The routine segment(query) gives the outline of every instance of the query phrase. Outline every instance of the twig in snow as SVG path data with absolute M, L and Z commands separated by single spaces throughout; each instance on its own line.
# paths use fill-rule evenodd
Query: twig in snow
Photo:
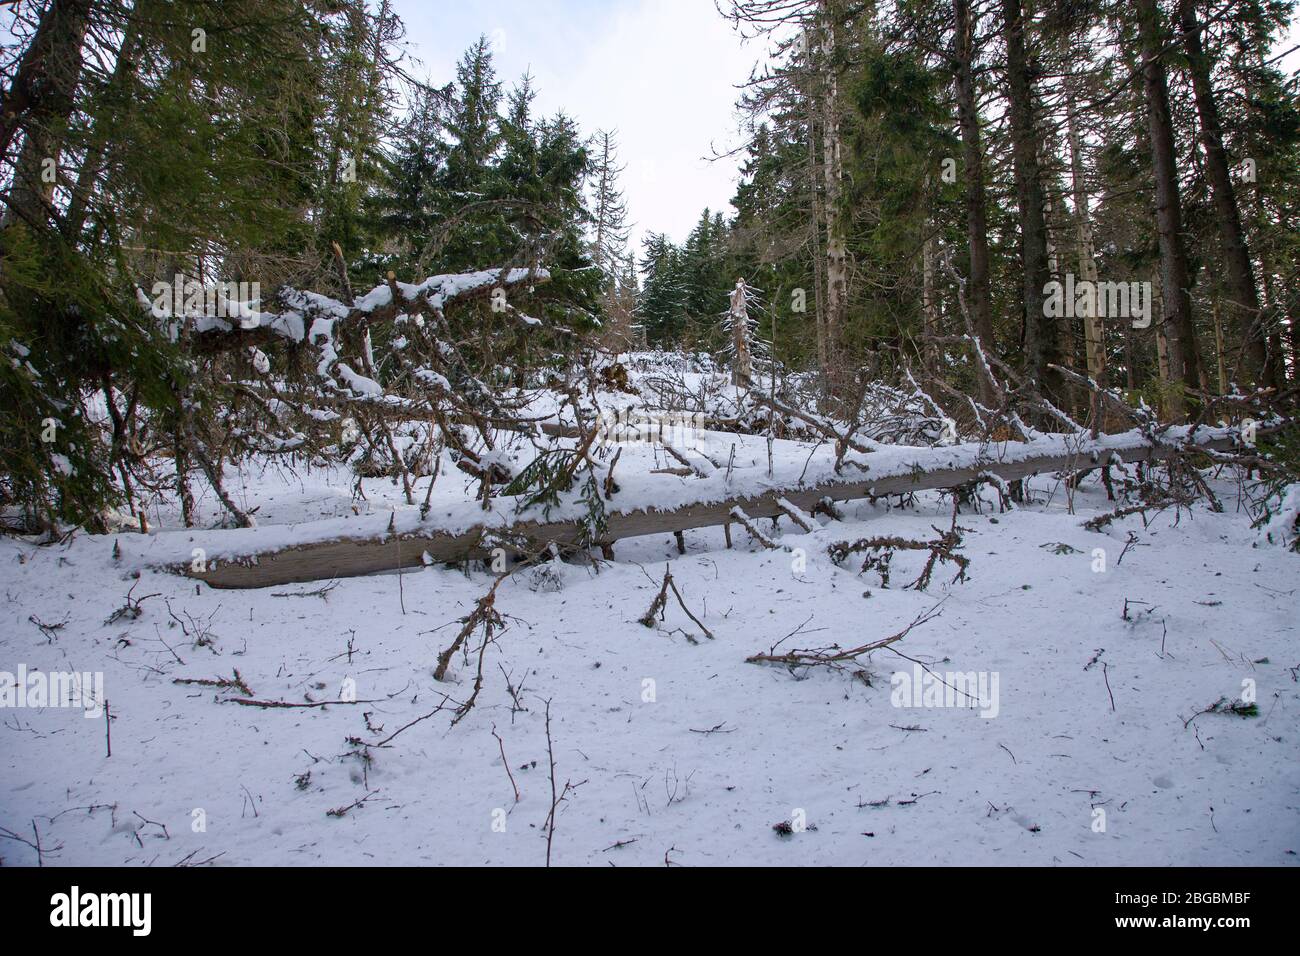
M 259 700 L 240 698 L 228 698 L 221 702 L 266 709 L 295 708 L 318 708 L 339 705 L 353 705 L 383 703 L 379 700 L 333 700 L 314 702 L 292 702 L 273 700 Z
M 504 746 L 503 741 L 493 725 L 491 732 L 498 742 L 503 764 L 513 789 L 516 803 L 521 799 L 520 793 L 509 766 L 509 762 L 504 751 Z
M 859 657 L 872 651 L 886 647 L 903 639 L 913 629 L 926 623 L 938 615 L 942 600 L 930 609 L 917 616 L 910 624 L 891 636 L 848 649 L 843 649 L 836 645 L 825 648 L 793 650 L 782 654 L 776 654 L 774 650 L 766 654 L 755 654 L 745 660 L 749 663 L 774 663 L 793 667 L 819 665 L 837 667 L 850 662 L 856 662 Z
M 552 798 L 549 811 L 544 825 L 547 833 L 546 866 L 550 868 L 551 862 L 556 813 L 560 804 L 566 799 L 567 795 L 585 782 L 575 785 L 566 780 L 563 789 L 557 792 L 553 743 L 550 727 L 550 707 L 551 701 L 546 699 L 544 717 L 548 751 L 549 773 Z
M 214 679 L 198 678 L 175 678 L 172 683 L 183 685 L 195 685 L 215 687 L 220 689 L 235 688 L 242 692 L 248 698 L 254 698 L 254 693 L 241 676 L 238 669 L 233 669 L 233 678 L 218 678 Z
M 431 718 L 442 711 L 450 700 L 449 695 L 444 695 L 442 700 L 434 710 L 409 722 L 398 729 L 386 738 L 378 742 L 374 743 L 364 744 L 365 747 L 370 747 L 381 748 L 386 746 L 395 738 L 406 730 L 413 726 Z
M 497 588 L 508 575 L 502 575 L 496 579 L 490 590 L 482 597 L 477 599 L 475 610 L 461 621 L 463 625 L 452 644 L 439 655 L 437 666 L 434 673 L 434 679 L 440 682 L 444 680 L 452 657 L 478 625 L 484 626 L 486 638 L 490 640 L 495 627 L 504 627 L 504 621 L 494 608 L 494 604 Z
M 170 835 L 166 825 L 156 821 L 151 820 L 133 810 L 132 813 L 145 824 L 155 826 L 161 829 L 164 839 L 170 840 Z
M 1207 714 L 1230 714 L 1242 717 L 1259 717 L 1258 704 L 1250 703 L 1248 704 L 1240 700 L 1229 701 L 1227 697 L 1220 697 L 1216 702 L 1184 721 L 1185 728 L 1192 724 L 1198 717 Z
M 279 598 L 301 598 L 318 597 L 326 601 L 328 600 L 328 594 L 333 590 L 338 587 L 339 581 L 334 581 L 329 584 L 318 589 L 310 591 L 288 592 L 273 592 L 271 596 Z
M 349 805 L 339 807 L 326 811 L 326 815 L 330 817 L 341 818 L 352 810 L 363 807 L 367 801 L 379 792 L 379 790 L 369 791 Z
M 225 855 L 225 851 L 218 853 L 213 856 L 203 860 L 197 861 L 193 861 L 199 850 L 194 850 L 172 865 L 176 868 L 186 868 L 191 867 L 206 866 L 211 864 L 221 857 Z
M 33 849 L 37 853 L 38 867 L 43 867 L 45 854 L 54 855 L 64 847 L 62 843 L 58 844 L 52 848 L 46 848 L 42 843 L 35 819 L 32 820 L 33 839 L 30 840 L 4 827 L 0 827 L 0 838 L 9 839 L 23 844 Z
M 39 628 L 47 637 L 51 644 L 56 640 L 58 631 L 66 627 L 70 620 L 70 615 L 68 615 L 60 622 L 53 624 L 47 624 L 42 621 L 34 614 L 29 616 L 28 620 Z
M 938 562 L 955 563 L 959 570 L 952 583 L 965 580 L 970 559 L 956 551 L 962 544 L 961 529 L 957 527 L 954 515 L 953 525 L 947 533 L 934 528 L 940 537 L 931 541 L 917 541 L 894 536 L 861 539 L 851 543 L 846 541 L 833 544 L 827 550 L 834 564 L 842 564 L 850 554 L 867 552 L 859 573 L 874 571 L 881 576 L 881 587 L 888 587 L 893 553 L 897 550 L 929 550 L 930 555 L 920 575 L 905 588 L 921 591 L 928 587 L 934 568 Z
M 641 624 L 648 628 L 654 628 L 658 620 L 662 620 L 667 601 L 667 593 L 671 590 L 682 610 L 709 640 L 715 639 L 714 634 L 689 610 L 672 577 L 670 567 L 666 565 L 664 578 L 659 591 L 647 612 L 640 620 Z M 687 634 L 688 639 L 695 643 L 694 639 Z
M 738 506 L 735 506 L 729 514 L 736 521 L 743 526 L 753 539 L 766 549 L 771 550 L 779 550 L 780 546 L 765 535 L 756 525 L 751 517 Z
M 142 605 L 144 601 L 159 596 L 161 592 L 145 595 L 137 599 L 133 597 L 133 592 L 140 582 L 136 581 L 131 587 L 125 597 L 124 604 L 113 612 L 105 621 L 105 625 L 110 625 L 122 620 L 138 620 L 143 614 Z
M 707 729 L 700 729 L 690 728 L 690 732 L 705 735 L 711 735 L 717 733 L 728 734 L 736 732 L 736 728 L 722 729 L 726 727 L 725 721 Z

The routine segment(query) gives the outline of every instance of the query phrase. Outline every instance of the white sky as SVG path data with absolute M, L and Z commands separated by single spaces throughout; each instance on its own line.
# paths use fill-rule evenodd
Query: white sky
M 715 146 L 725 152 L 740 142 L 734 110 L 738 83 L 745 81 L 762 46 L 743 43 L 709 0 L 492 0 L 488 2 L 394 0 L 394 9 L 405 22 L 410 52 L 423 62 L 417 74 L 439 84 L 451 81 L 459 55 L 482 33 L 493 39 L 498 76 L 508 90 L 526 69 L 532 72 L 538 92 L 536 108 L 547 116 L 561 109 L 577 120 L 586 135 L 605 128 L 617 131 L 634 247 L 639 256 L 641 236 L 647 231 L 666 232 L 676 241 L 683 241 L 704 208 L 729 210 L 739 163 L 735 160 L 703 161 Z

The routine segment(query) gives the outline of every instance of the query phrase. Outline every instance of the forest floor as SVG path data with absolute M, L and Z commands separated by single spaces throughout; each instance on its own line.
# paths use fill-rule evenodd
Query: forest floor
M 1300 863 L 1300 556 L 1257 543 L 1231 485 L 1216 483 L 1226 507 L 1128 517 L 1094 533 L 1082 521 L 1113 508 L 1093 475 L 1068 504 L 1064 484 L 1049 475 L 1029 481 L 1029 501 L 1003 514 L 990 505 L 960 515 L 969 580 L 951 584 L 956 568 L 940 564 L 927 591 L 908 590 L 928 553 L 898 552 L 888 588 L 852 558 L 839 567 L 826 554 L 831 543 L 884 534 L 929 539 L 951 522 L 952 498 L 927 491 L 906 508 L 860 501 L 810 535 L 784 521 L 774 535 L 795 552 L 762 550 L 738 528 L 729 551 L 718 527 L 685 533 L 685 556 L 669 534 L 619 542 L 615 562 L 553 563 L 519 570 L 500 585 L 495 604 L 506 625 L 483 655 L 481 693 L 461 722 L 443 701 L 470 697 L 478 664 L 477 633 L 440 684 L 432 671 L 494 575 L 445 567 L 255 591 L 216 591 L 165 571 L 125 569 L 112 552 L 121 536 L 79 536 L 54 547 L 0 538 L 0 671 L 101 673 L 112 725 L 97 706 L 0 709 L 0 860 L 45 865 L 300 864 L 545 864 L 552 799 L 546 710 L 558 803 L 550 854 L 555 865 L 867 864 L 1271 865 Z M 355 512 L 347 476 L 327 471 L 298 476 L 270 470 L 230 477 L 234 491 L 264 527 Z M 938 604 L 938 613 L 889 650 L 874 651 L 862 673 L 746 663 L 771 647 L 857 646 L 895 633 Z M 986 680 L 983 706 L 929 706 L 890 687 L 895 673 L 923 674 L 912 658 L 939 674 L 975 674 Z M 664 620 L 651 630 L 640 623 L 657 592 L 666 566 L 709 639 L 670 595 Z M 388 480 L 367 480 L 364 509 L 379 515 L 400 497 Z M 229 703 L 235 696 L 296 703 L 335 701 L 354 688 L 357 703 L 269 709 Z M 1244 699 L 1258 703 L 1255 717 L 1203 710 Z M 175 681 L 235 679 L 243 689 Z

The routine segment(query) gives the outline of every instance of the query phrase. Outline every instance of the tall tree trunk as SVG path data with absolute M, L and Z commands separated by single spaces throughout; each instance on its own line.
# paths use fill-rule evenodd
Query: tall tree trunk
M 1194 0 L 1179 0 L 1178 8 L 1183 49 L 1187 57 L 1200 129 L 1200 139 L 1205 152 L 1205 172 L 1211 188 L 1222 249 L 1234 328 L 1242 344 L 1246 368 L 1238 370 L 1238 377 L 1266 385 L 1276 385 L 1273 363 L 1269 362 L 1265 343 L 1266 335 L 1255 278 L 1223 139 L 1221 119 L 1211 80 L 1211 65 L 1204 48 Z
M 1217 380 L 1218 394 L 1227 394 L 1227 376 L 1225 360 L 1225 348 L 1221 317 L 1221 295 L 1218 283 L 1216 283 L 1212 295 L 1212 315 L 1215 335 L 1217 368 Z
M 807 171 L 808 177 L 811 218 L 812 256 L 816 342 L 818 367 L 822 373 L 822 385 L 825 390 L 829 384 L 830 351 L 827 335 L 824 288 L 825 263 L 822 253 L 822 232 L 825 220 L 821 195 L 820 168 L 818 161 L 818 131 L 815 98 L 810 95 L 804 98 L 807 106 L 808 158 Z M 811 42 L 805 39 L 806 48 L 811 50 Z
M 21 58 L 13 83 L 0 94 L 0 156 L 6 155 L 18 130 L 30 120 L 39 121 L 52 111 L 56 116 L 63 110 L 58 102 L 60 63 L 67 60 L 59 54 L 68 51 L 70 38 L 84 36 L 91 0 L 54 0 L 43 15 L 31 42 Z M 79 65 L 80 42 L 74 45 Z
M 821 165 L 819 158 L 820 139 L 818 126 L 820 115 L 816 55 L 817 32 L 814 26 L 804 26 L 801 37 L 804 60 L 806 84 L 797 77 L 794 81 L 799 100 L 803 102 L 807 136 L 807 155 L 806 170 L 811 230 L 811 263 L 812 269 L 817 365 L 822 374 L 821 385 L 824 392 L 828 390 L 829 349 L 826 334 L 824 294 L 824 278 L 825 264 L 822 252 L 822 238 L 825 221 L 821 193 L 822 188 Z
M 927 221 L 926 228 L 928 233 L 924 240 L 922 248 L 922 306 L 923 328 L 923 360 L 927 377 L 937 376 L 939 369 L 938 349 L 936 339 L 939 333 L 939 312 L 936 285 L 936 260 L 935 251 L 936 239 L 931 231 L 931 224 Z
M 826 224 L 825 266 L 826 270 L 826 343 L 829 363 L 833 370 L 838 363 L 838 344 L 847 308 L 847 260 L 842 205 L 842 152 L 837 54 L 838 4 L 831 0 L 823 0 L 824 25 L 822 58 L 823 84 L 821 92 L 823 153 L 822 163 L 825 192 L 824 212 Z
M 1075 81 L 1073 77 L 1066 77 L 1067 127 L 1071 163 L 1072 187 L 1080 279 L 1096 284 L 1099 278 L 1090 214 L 1090 207 L 1083 163 L 1081 138 L 1078 128 Z M 1084 336 L 1088 376 L 1100 382 L 1106 366 L 1104 343 L 1104 323 L 1094 300 L 1088 314 L 1083 316 Z
M 1161 322 L 1157 322 L 1155 328 L 1155 335 L 1157 362 L 1157 372 L 1158 380 L 1163 384 L 1167 385 L 1170 380 L 1170 373 L 1168 339 L 1165 325 Z M 1163 314 L 1163 287 L 1160 277 L 1160 270 L 1158 266 L 1153 276 L 1153 297 L 1152 306 L 1153 314 L 1159 315 Z
M 74 99 L 83 68 L 82 53 L 92 0 L 53 0 L 43 14 L 32 40 L 21 60 L 15 79 L 0 103 L 0 155 L 6 155 L 19 128 L 24 131 L 24 142 L 16 163 L 4 218 L 6 225 L 18 219 L 33 223 L 44 223 L 55 184 L 49 174 L 57 171 L 64 130 L 74 109 Z
M 1291 378 L 1293 382 L 1300 382 L 1300 319 L 1293 314 L 1289 327 L 1289 338 L 1291 354 Z
M 730 296 L 730 320 L 733 345 L 732 384 L 742 388 L 750 388 L 753 379 L 748 306 L 749 289 L 743 278 L 737 281 L 735 288 Z
M 962 143 L 965 184 L 965 206 L 969 255 L 968 304 L 974 330 L 985 352 L 991 354 L 996 350 L 991 312 L 990 262 L 982 145 L 973 65 L 976 22 L 970 0 L 953 0 L 956 18 L 955 68 L 958 115 Z M 979 378 L 980 399 L 983 404 L 992 405 L 996 399 L 992 387 L 981 374 Z
M 1166 338 L 1170 381 L 1195 389 L 1200 384 L 1200 363 L 1192 315 L 1189 272 L 1183 233 L 1180 196 L 1175 159 L 1175 141 L 1168 99 L 1166 75 L 1162 59 L 1162 33 L 1157 0 L 1136 0 L 1143 65 L 1144 88 L 1155 184 L 1156 218 L 1160 250 L 1162 298 L 1160 328 Z M 1170 412 L 1176 417 L 1183 417 L 1185 396 L 1180 393 L 1173 397 Z
M 1007 50 L 1008 110 L 1020 228 L 1019 247 L 1022 266 L 1026 372 L 1048 396 L 1059 395 L 1059 377 L 1050 371 L 1049 365 L 1057 362 L 1057 329 L 1053 320 L 1046 316 L 1044 307 L 1045 287 L 1049 279 L 1045 196 L 1041 181 L 1038 154 L 1038 136 L 1034 119 L 1033 89 L 1025 37 L 1025 24 L 1020 0 L 1003 0 L 1004 31 Z

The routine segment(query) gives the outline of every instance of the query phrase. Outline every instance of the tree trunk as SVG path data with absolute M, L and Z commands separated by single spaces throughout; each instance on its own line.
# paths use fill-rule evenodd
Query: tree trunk
M 1211 189 L 1222 249 L 1234 328 L 1243 346 L 1246 368 L 1238 370 L 1237 377 L 1266 385 L 1276 385 L 1272 364 L 1268 360 L 1259 297 L 1223 139 L 1221 119 L 1211 80 L 1211 64 L 1204 50 L 1194 0 L 1179 0 L 1181 42 L 1187 57 L 1200 129 L 1200 139 L 1205 152 L 1205 170 Z
M 1066 79 L 1067 113 L 1067 128 L 1071 162 L 1072 186 L 1080 279 L 1094 283 L 1098 281 L 1099 275 L 1095 257 L 1095 251 L 1083 162 L 1081 138 L 1079 134 L 1074 81 L 1071 77 Z M 1104 344 L 1104 322 L 1094 300 L 1088 314 L 1083 317 L 1087 370 L 1091 378 L 1100 382 L 1106 366 L 1106 356 Z
M 922 253 L 923 361 L 927 377 L 933 378 L 940 371 L 936 338 L 939 333 L 939 314 L 936 284 L 935 238 L 933 234 L 928 234 L 923 242 Z M 927 222 L 927 230 L 931 226 Z
M 1136 0 L 1143 65 L 1144 88 L 1155 184 L 1156 214 L 1161 266 L 1162 307 L 1159 323 L 1167 342 L 1170 380 L 1190 388 L 1200 384 L 1200 363 L 1192 316 L 1188 262 L 1184 241 L 1180 197 L 1175 158 L 1175 141 L 1169 106 L 1166 76 L 1162 58 L 1162 33 L 1156 0 Z M 1170 412 L 1176 417 L 1183 417 L 1184 397 L 1180 392 L 1173 397 Z
M 819 180 L 820 169 L 817 159 L 817 147 L 818 143 L 815 98 L 809 94 L 806 98 L 808 113 L 807 123 L 808 139 L 808 166 L 809 190 L 812 219 L 812 239 L 816 342 L 818 367 L 822 373 L 822 384 L 825 389 L 829 383 L 830 350 L 827 335 L 824 290 L 825 262 L 823 258 L 821 238 L 825 220 Z M 811 39 L 805 38 L 805 43 L 811 57 Z
M 1225 350 L 1221 317 L 1221 296 L 1217 283 L 1212 296 L 1212 314 L 1215 334 L 1217 365 L 1217 382 L 1219 394 L 1227 394 L 1227 377 L 1224 348 Z
M 730 320 L 733 343 L 732 384 L 741 388 L 749 388 L 752 383 L 752 360 L 750 346 L 750 332 L 748 306 L 749 289 L 743 278 L 738 281 L 730 297 Z
M 977 99 L 972 62 L 974 58 L 973 41 L 976 23 L 971 7 L 971 0 L 953 0 L 956 19 L 955 68 L 958 116 L 962 141 L 965 182 L 965 206 L 969 255 L 968 305 L 974 329 L 984 351 L 990 354 L 995 353 L 995 339 L 991 315 L 990 262 L 982 148 Z M 997 400 L 991 385 L 979 376 L 980 401 L 990 407 Z
M 57 173 L 64 128 L 72 114 L 76 89 L 81 77 L 83 45 L 89 18 L 90 0 L 53 0 L 43 14 L 31 42 L 21 60 L 15 79 L 0 103 L 0 155 L 6 155 L 19 128 L 26 133 L 16 166 L 4 218 L 6 225 L 18 219 L 33 224 L 45 222 L 55 183 L 49 173 Z
M 838 80 L 836 59 L 838 22 L 836 5 L 830 0 L 824 0 L 823 88 L 821 92 L 823 153 L 822 165 L 825 188 L 824 212 L 826 224 L 825 266 L 826 270 L 826 345 L 829 364 L 833 371 L 838 361 L 838 343 L 847 307 L 847 262 L 842 207 L 842 152 Z
M 1178 443 L 1154 444 L 1143 436 L 1130 433 L 1067 449 L 1052 441 L 1000 445 L 1001 452 L 1014 450 L 1014 454 L 989 455 L 987 446 L 977 461 L 954 464 L 951 448 L 919 449 L 914 461 L 895 463 L 880 474 L 813 486 L 775 482 L 771 488 L 719 498 L 716 492 L 660 509 L 610 507 L 599 544 L 612 545 L 616 540 L 732 524 L 737 506 L 751 519 L 790 517 L 792 508 L 811 513 L 826 499 L 836 502 L 914 493 L 922 489 L 955 489 L 982 475 L 995 475 L 1009 483 L 1036 474 L 1079 469 L 1081 461 L 1107 461 L 1117 453 L 1126 464 L 1159 461 L 1180 453 Z M 383 522 L 361 522 L 348 537 L 291 545 L 250 542 L 245 557 L 207 562 L 203 571 L 195 571 L 190 558 L 192 537 L 175 531 L 148 543 L 151 565 L 179 572 L 218 588 L 254 588 L 420 567 L 429 562 L 455 562 L 491 556 L 493 541 L 485 529 L 508 535 L 507 550 L 538 551 L 553 543 L 563 548 L 585 548 L 588 529 L 582 521 L 544 519 L 502 524 L 502 513 L 485 526 L 441 530 L 433 520 L 414 529 L 385 532 Z M 1196 435 L 1195 445 L 1224 452 L 1233 448 L 1236 437 L 1206 429 Z M 129 551 L 137 545 L 128 541 L 124 545 L 132 558 L 144 551 Z M 159 554 L 176 555 L 170 561 Z
M 1025 24 L 1020 0 L 1003 0 L 1004 27 L 1007 50 L 1008 110 L 1020 228 L 1019 247 L 1022 266 L 1026 373 L 1050 398 L 1059 395 L 1058 378 L 1048 367 L 1058 362 L 1057 331 L 1054 321 L 1046 316 L 1044 306 L 1045 287 L 1049 279 L 1046 226 L 1046 201 L 1040 178 L 1037 131 L 1034 119 L 1033 89 L 1025 40 Z

